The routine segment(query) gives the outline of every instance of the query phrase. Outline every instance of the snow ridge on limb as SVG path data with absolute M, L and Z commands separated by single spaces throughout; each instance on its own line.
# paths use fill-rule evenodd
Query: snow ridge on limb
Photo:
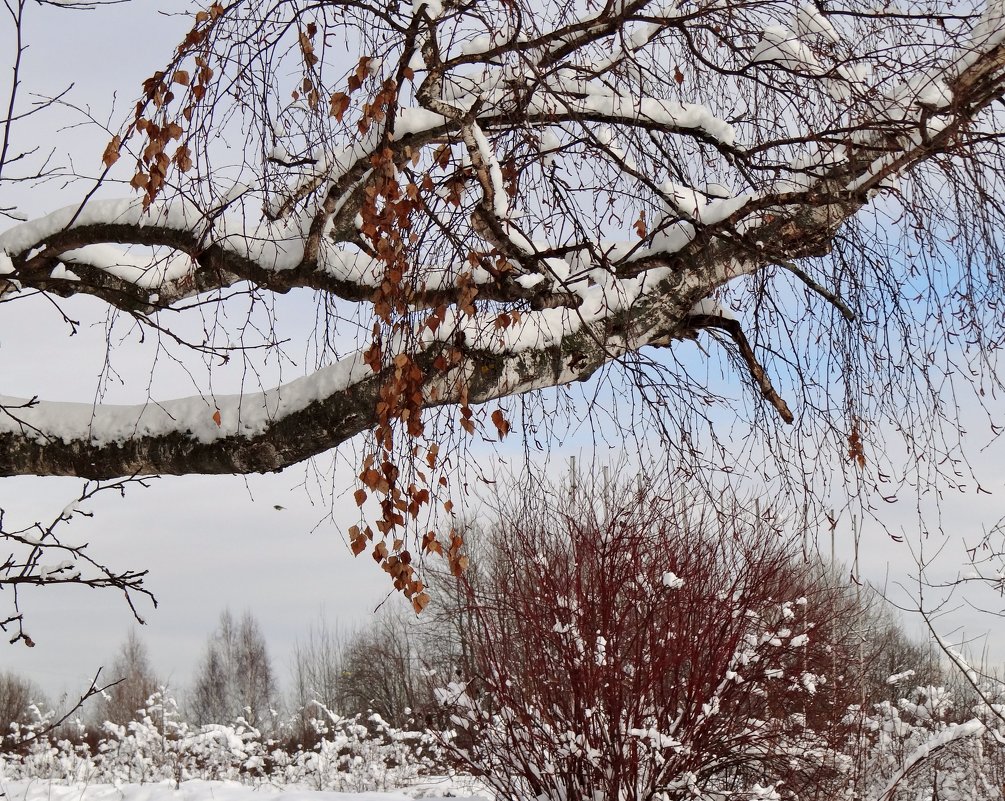
M 375 371 L 360 351 L 331 366 L 267 392 L 231 396 L 197 397 L 133 406 L 58 403 L 0 397 L 0 476 L 30 473 L 101 478 L 142 473 L 182 474 L 195 469 L 203 473 L 246 473 L 278 470 L 320 453 L 375 425 L 379 389 L 393 369 Z M 452 327 L 444 326 L 439 336 L 429 335 L 421 359 L 427 366 L 448 354 L 447 369 L 431 370 L 422 387 L 425 407 L 461 402 L 480 403 L 507 396 L 585 379 L 615 354 L 640 345 L 611 330 L 612 322 L 597 309 L 588 317 L 570 316 L 568 310 L 552 309 L 528 313 L 524 322 L 497 335 L 487 335 L 484 321 L 468 320 Z M 678 308 L 663 308 L 663 296 L 654 293 L 645 306 L 624 310 L 626 331 L 629 317 L 643 313 L 655 320 L 680 316 Z M 461 355 L 449 342 L 469 329 L 472 342 Z M 652 340 L 668 336 L 656 327 L 643 335 Z

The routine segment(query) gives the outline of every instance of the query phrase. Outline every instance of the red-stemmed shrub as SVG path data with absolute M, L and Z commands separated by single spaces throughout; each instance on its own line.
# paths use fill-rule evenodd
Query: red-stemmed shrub
M 683 492 L 660 493 L 646 485 L 581 486 L 577 492 L 514 492 L 498 511 L 496 523 L 480 535 L 488 546 L 477 571 L 460 579 L 469 618 L 476 625 L 470 680 L 440 689 L 439 698 L 452 711 L 457 756 L 491 785 L 501 798 L 558 801 L 639 801 L 693 796 L 697 793 L 773 797 L 816 787 L 842 767 L 824 740 L 806 728 L 805 702 L 817 693 L 825 678 L 804 669 L 813 632 L 810 572 L 795 560 L 791 536 L 782 523 L 738 504 L 713 506 Z

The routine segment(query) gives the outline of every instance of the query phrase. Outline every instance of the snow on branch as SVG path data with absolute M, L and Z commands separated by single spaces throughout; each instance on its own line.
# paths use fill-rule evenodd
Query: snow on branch
M 913 750 L 905 759 L 902 766 L 889 781 L 886 787 L 875 797 L 877 801 L 891 801 L 902 782 L 916 770 L 926 764 L 936 752 L 944 749 L 954 743 L 967 738 L 980 738 L 985 732 L 987 727 L 979 720 L 973 719 L 959 724 L 950 724 Z
M 0 473 L 91 476 L 276 470 L 331 449 L 367 431 L 360 482 L 385 499 L 384 535 L 437 489 L 398 479 L 455 432 L 433 430 L 431 408 L 456 406 L 455 424 L 470 436 L 482 420 L 490 438 L 505 437 L 513 426 L 503 406 L 477 414 L 471 406 L 591 378 L 604 368 L 623 366 L 655 410 L 667 443 L 697 466 L 695 427 L 714 425 L 705 351 L 675 352 L 702 327 L 726 332 L 752 402 L 744 405 L 756 435 L 774 436 L 776 420 L 813 439 L 813 450 L 849 431 L 860 458 L 860 420 L 902 422 L 901 405 L 937 403 L 922 387 L 940 385 L 959 359 L 937 368 L 910 341 L 930 341 L 930 324 L 982 351 L 1000 341 L 1000 323 L 976 299 L 1002 285 L 1005 149 L 997 101 L 1005 90 L 1005 47 L 1000 0 L 971 15 L 920 5 L 880 13 L 857 2 L 835 10 L 800 1 L 692 5 L 622 0 L 588 12 L 555 2 L 416 3 L 387 7 L 238 1 L 197 11 L 181 41 L 165 47 L 165 64 L 138 87 L 136 102 L 99 155 L 102 176 L 71 206 L 0 231 L 0 303 L 88 295 L 205 357 L 193 397 L 171 399 L 129 386 L 137 407 L 0 400 Z M 258 356 L 244 340 L 254 313 L 272 314 L 276 295 L 317 308 L 317 328 L 301 352 L 316 356 L 302 378 L 229 397 L 213 393 L 213 357 Z M 0 153 L 0 189 L 27 187 L 9 171 L 15 150 Z M 177 331 L 192 318 L 206 341 L 187 341 Z M 903 353 L 884 351 L 885 325 L 892 324 Z M 914 394 L 905 401 L 899 371 L 914 377 Z M 268 336 L 266 360 L 281 352 L 280 337 Z M 16 114 L 4 124 L 5 142 L 15 134 Z M 35 390 L 3 387 L 6 393 L 31 397 Z M 822 363 L 846 365 L 823 376 Z

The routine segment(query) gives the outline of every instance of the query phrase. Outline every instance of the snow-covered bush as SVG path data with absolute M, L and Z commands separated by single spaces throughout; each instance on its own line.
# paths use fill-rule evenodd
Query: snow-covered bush
M 47 732 L 52 715 L 35 709 L 35 721 L 14 730 L 6 740 L 7 751 L 1 759 L 3 775 L 10 779 L 44 778 L 64 782 L 84 782 L 120 785 L 128 783 L 179 782 L 191 779 L 238 781 L 247 784 L 293 784 L 320 790 L 351 791 L 392 790 L 443 764 L 437 738 L 429 733 L 396 729 L 374 714 L 364 721 L 358 716 L 346 719 L 320 706 L 312 719 L 318 735 L 314 747 L 285 749 L 240 718 L 229 724 L 190 725 L 180 714 L 176 702 L 161 690 L 154 694 L 128 724 L 103 723 L 97 734 L 97 745 L 92 749 L 87 743 L 81 723 L 74 737 L 52 738 Z
M 895 703 L 884 701 L 876 704 L 868 711 L 855 707 L 850 708 L 843 722 L 850 734 L 844 750 L 857 758 L 855 776 L 849 790 L 854 790 L 855 797 L 879 799 L 883 801 L 914 801 L 939 799 L 943 801 L 999 801 L 1002 797 L 1000 788 L 991 775 L 998 748 L 981 718 L 968 716 L 975 710 L 959 709 L 950 691 L 943 687 L 919 686 Z
M 4 752 L 3 756 L 4 774 L 9 778 L 30 778 L 43 777 L 66 782 L 80 781 L 87 778 L 93 766 L 90 760 L 88 747 L 77 738 L 57 738 L 52 728 L 56 716 L 55 710 L 43 710 L 33 703 L 29 707 L 30 721 L 11 725 L 10 731 L 3 739 Z M 78 723 L 74 728 L 83 729 Z
M 309 786 L 318 790 L 357 791 L 388 790 L 398 787 L 423 774 L 442 770 L 444 758 L 438 737 L 428 732 L 394 728 L 387 723 L 378 714 L 372 713 L 364 719 L 360 714 L 350 717 L 342 716 L 317 703 L 314 707 L 316 714 L 309 718 L 319 737 L 313 748 L 292 753 L 274 752 L 272 756 L 276 763 L 272 775 L 274 781 L 280 778 L 287 783 Z
M 780 532 L 736 506 L 731 516 L 720 516 L 694 498 L 660 498 L 630 486 L 583 493 L 590 501 L 553 502 L 522 493 L 515 508 L 504 510 L 489 537 L 488 569 L 462 582 L 475 628 L 474 679 L 445 686 L 439 694 L 457 734 L 450 745 L 457 757 L 486 780 L 504 798 L 641 800 L 692 797 L 696 794 L 798 793 L 820 786 L 847 783 L 839 776 L 849 766 L 821 735 L 807 728 L 804 709 L 827 679 L 805 667 L 815 624 L 808 614 L 810 583 Z

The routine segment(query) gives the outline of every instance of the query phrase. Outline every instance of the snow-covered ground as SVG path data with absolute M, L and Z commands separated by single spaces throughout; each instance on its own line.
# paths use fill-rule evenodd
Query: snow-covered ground
M 471 794 L 479 789 L 469 781 L 456 781 L 444 778 L 427 780 L 417 784 L 408 791 L 347 793 L 314 790 L 304 787 L 263 785 L 254 787 L 230 781 L 189 780 L 177 785 L 173 782 L 116 785 L 83 783 L 65 784 L 42 780 L 0 781 L 0 790 L 8 801 L 281 801 L 382 801 L 411 801 L 422 798 L 450 796 L 458 801 L 485 801 L 485 797 Z

